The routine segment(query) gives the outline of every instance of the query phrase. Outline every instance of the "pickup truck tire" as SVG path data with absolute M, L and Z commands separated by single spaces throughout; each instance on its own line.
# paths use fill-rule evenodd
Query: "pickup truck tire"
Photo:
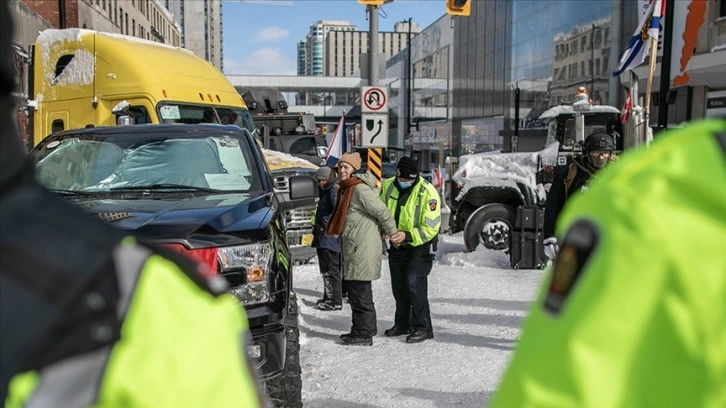
M 516 221 L 516 213 L 514 209 L 507 205 L 498 203 L 491 203 L 483 206 L 474 211 L 466 222 L 464 229 L 464 241 L 467 253 L 473 251 L 481 244 L 488 249 L 499 250 L 509 250 L 510 232 Z
M 297 302 L 295 294 L 291 292 L 288 313 L 285 319 L 286 334 L 287 340 L 285 366 L 283 372 L 276 376 L 266 381 L 266 389 L 267 397 L 274 407 L 279 408 L 298 408 L 302 407 L 302 388 L 301 371 L 299 353 L 300 349 L 299 342 L 298 311 Z

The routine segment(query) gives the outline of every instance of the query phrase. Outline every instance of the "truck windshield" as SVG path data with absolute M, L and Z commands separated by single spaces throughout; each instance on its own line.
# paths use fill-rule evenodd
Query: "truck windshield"
M 201 105 L 165 102 L 158 105 L 160 121 L 164 124 L 170 124 L 181 123 L 188 124 L 213 123 L 227 125 L 238 125 L 240 128 L 247 129 L 255 138 L 257 130 L 248 111 L 242 108 L 234 107 L 221 107 L 210 105 Z
M 617 116 L 600 114 L 585 114 L 584 138 L 593 133 L 605 133 L 612 134 L 614 125 L 613 121 L 617 122 Z M 577 140 L 576 121 L 574 115 L 562 116 L 557 119 L 558 125 L 563 127 L 557 131 L 561 132 L 562 139 L 561 150 L 572 150 Z

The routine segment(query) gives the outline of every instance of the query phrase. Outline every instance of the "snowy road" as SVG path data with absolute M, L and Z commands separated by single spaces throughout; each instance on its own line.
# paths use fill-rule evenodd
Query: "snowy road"
M 489 399 L 497 384 L 514 346 L 524 317 L 535 294 L 543 274 L 540 270 L 510 270 L 507 254 L 481 250 L 474 253 L 465 254 L 461 234 L 454 236 L 443 235 L 436 263 L 429 279 L 429 294 L 435 339 L 418 344 L 406 344 L 405 337 L 387 338 L 381 334 L 391 326 L 394 310 L 387 260 L 383 259 L 383 277 L 372 284 L 378 317 L 378 332 L 372 347 L 352 347 L 339 344 L 338 335 L 350 331 L 350 309 L 347 303 L 342 311 L 325 312 L 314 309 L 315 300 L 322 296 L 322 281 L 316 264 L 295 267 L 295 284 L 300 310 L 301 358 L 304 406 L 313 408 L 330 407 L 483 407 Z

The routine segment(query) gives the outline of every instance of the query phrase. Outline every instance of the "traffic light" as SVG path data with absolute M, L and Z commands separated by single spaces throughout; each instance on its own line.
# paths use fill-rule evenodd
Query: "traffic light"
M 469 16 L 471 12 L 471 0 L 446 0 L 447 4 L 447 14 L 454 16 Z
M 380 6 L 384 4 L 384 0 L 357 0 L 358 3 L 361 4 L 368 6 Z

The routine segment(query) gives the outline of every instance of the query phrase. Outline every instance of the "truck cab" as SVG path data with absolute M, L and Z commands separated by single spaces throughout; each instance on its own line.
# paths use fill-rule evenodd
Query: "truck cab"
M 48 135 L 62 130 L 115 125 L 121 117 L 136 124 L 156 123 L 161 124 L 181 123 L 186 124 L 209 123 L 232 124 L 256 133 L 253 120 L 241 97 L 222 73 L 209 63 L 187 50 L 133 37 L 82 29 L 49 29 L 41 32 L 31 50 L 29 96 L 30 118 L 34 145 Z
M 450 230 L 454 233 L 464 231 L 465 250 L 472 251 L 481 245 L 488 249 L 508 251 L 511 229 L 516 221 L 516 210 L 518 206 L 545 205 L 548 183 L 552 182 L 557 167 L 568 165 L 571 158 L 581 151 L 581 143 L 585 136 L 595 132 L 604 132 L 612 135 L 620 152 L 625 144 L 619 109 L 611 106 L 590 105 L 585 90 L 579 89 L 577 102 L 571 105 L 561 105 L 552 107 L 541 114 L 539 119 L 547 124 L 547 136 L 544 148 L 538 152 L 516 153 L 486 152 L 459 157 L 459 167 L 452 177 Z

